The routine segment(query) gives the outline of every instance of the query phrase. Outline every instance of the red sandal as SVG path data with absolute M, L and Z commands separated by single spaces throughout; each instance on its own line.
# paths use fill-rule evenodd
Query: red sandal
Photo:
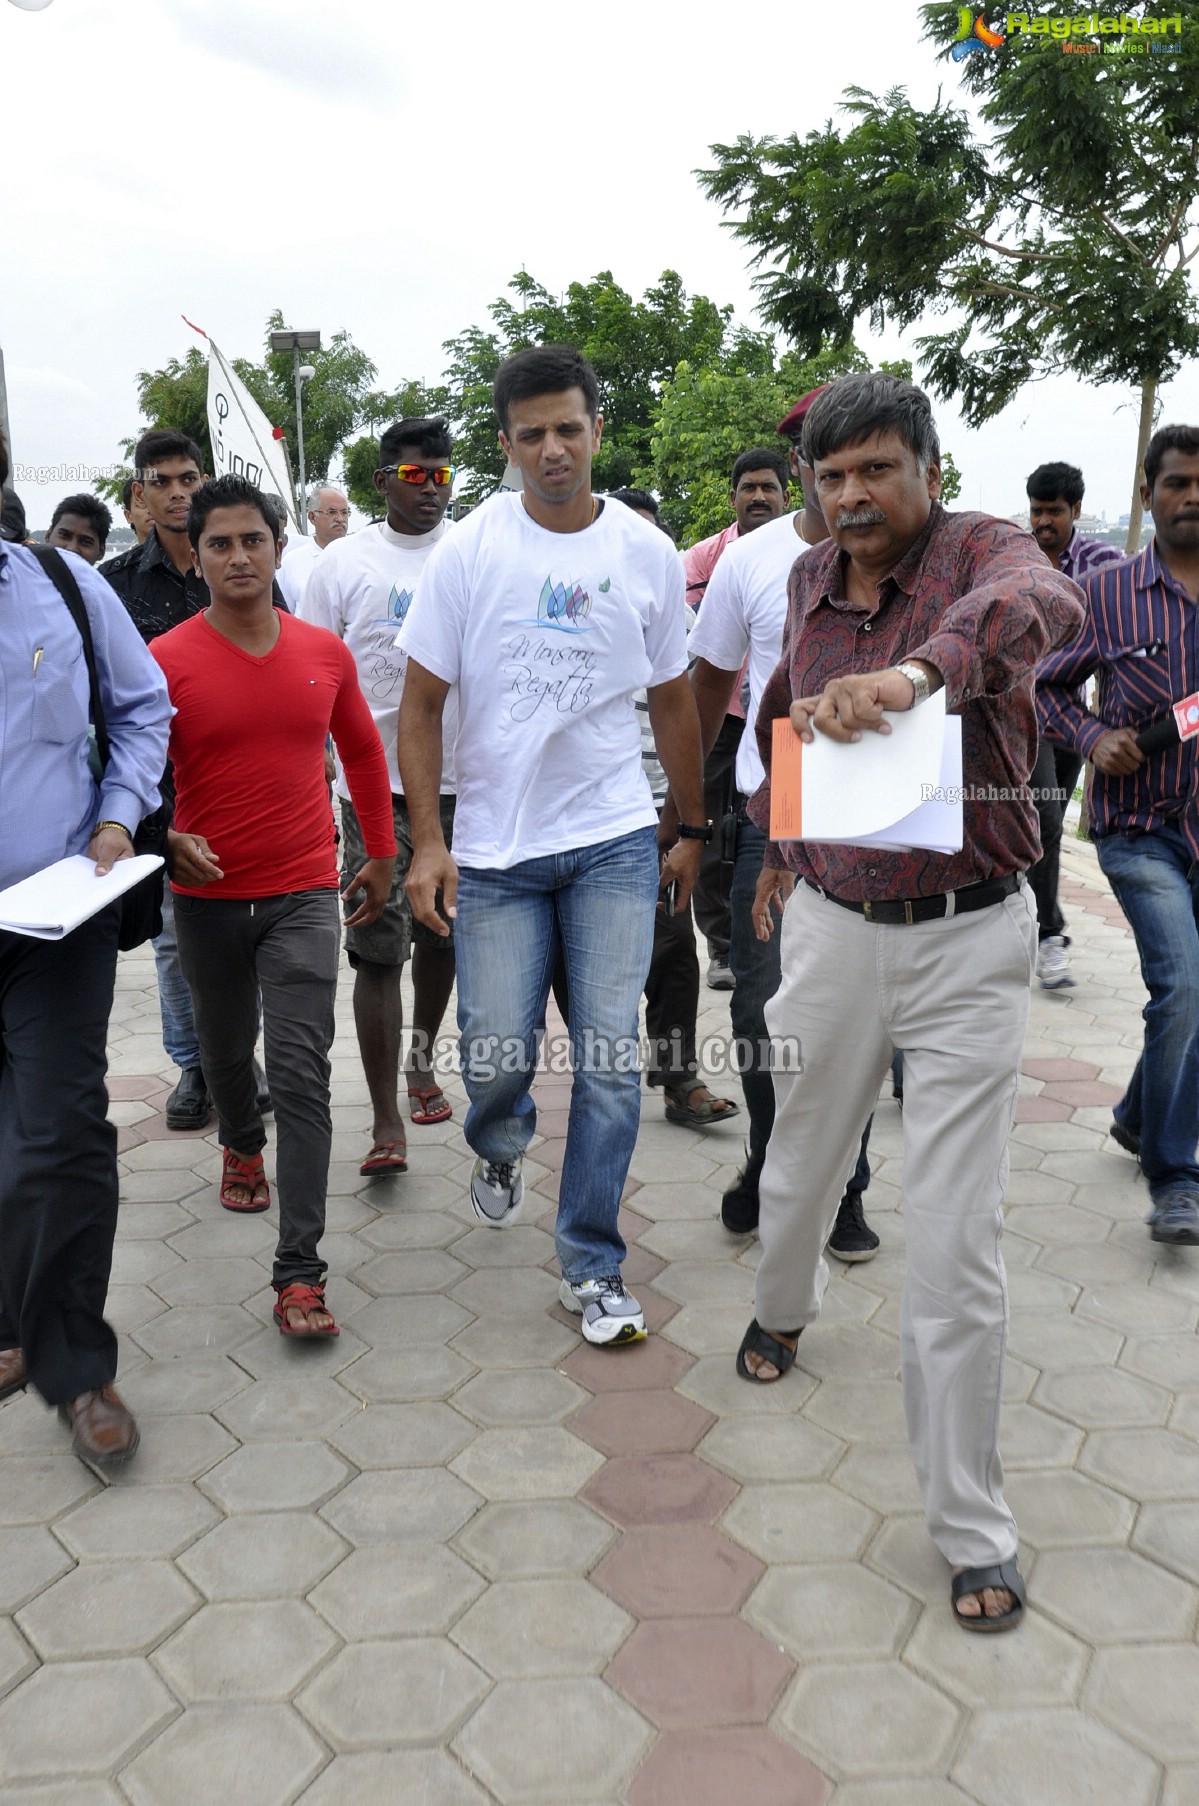
M 439 1085 L 434 1082 L 426 1086 L 408 1085 L 408 1094 L 412 1122 L 420 1127 L 440 1123 L 452 1118 L 452 1106 Z M 439 1099 L 437 1103 L 430 1106 L 431 1099 Z M 419 1108 L 411 1108 L 414 1099 Z
M 340 1332 L 339 1326 L 332 1320 L 326 1325 L 312 1326 L 311 1315 L 317 1311 L 329 1314 L 323 1285 L 294 1282 L 279 1289 L 273 1312 L 274 1320 L 282 1334 L 303 1337 L 337 1337 Z M 287 1313 L 291 1308 L 302 1312 L 303 1324 L 289 1323 Z
M 244 1214 L 258 1213 L 269 1209 L 271 1200 L 261 1152 L 246 1160 L 230 1149 L 224 1148 L 219 1200 L 222 1206 L 228 1210 Z M 248 1194 L 243 1197 L 234 1195 L 235 1192 Z

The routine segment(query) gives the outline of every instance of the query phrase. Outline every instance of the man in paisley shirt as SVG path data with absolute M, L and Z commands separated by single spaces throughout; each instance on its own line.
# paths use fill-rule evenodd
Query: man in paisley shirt
M 1199 864 L 1199 774 L 1192 737 L 1146 753 L 1137 743 L 1138 732 L 1172 713 L 1172 706 L 1199 691 L 1199 427 L 1167 426 L 1155 433 L 1145 452 L 1142 499 L 1153 515 L 1155 535 L 1139 556 L 1096 571 L 1084 581 L 1089 606 L 1082 634 L 1038 673 L 1038 710 L 1046 739 L 1072 748 L 1095 765 L 1089 814 L 1099 862 L 1134 932 L 1148 996 L 1144 1049 L 1125 1094 L 1114 1110 L 1112 1136 L 1139 1159 L 1150 1188 L 1152 1240 L 1178 1245 L 1199 1245 Z M 1092 674 L 1098 678 L 1097 715 L 1085 711 L 1074 692 Z
M 756 728 L 768 778 L 749 807 L 759 826 L 769 829 L 771 734 L 775 718 L 787 716 L 803 741 L 820 732 L 843 744 L 889 728 L 885 712 L 910 709 L 943 687 L 947 708 L 963 717 L 964 846 L 952 854 L 791 841 L 768 844 L 753 911 L 759 936 L 774 932 L 770 912 L 788 898 L 781 929 L 782 984 L 765 1011 L 772 1037 L 801 1043 L 802 1071 L 775 1071 L 776 1116 L 760 1183 L 761 1260 L 756 1274 L 756 1313 L 737 1357 L 738 1372 L 755 1383 L 778 1381 L 794 1362 L 798 1335 L 817 1318 L 829 1274 L 823 1253 L 856 1145 L 894 1051 L 903 1051 L 907 1278 L 900 1328 L 900 1356 L 909 1439 L 931 1535 L 952 1566 L 954 1615 L 965 1629 L 1009 1629 L 1024 1611 L 1015 1522 L 1004 1500 L 997 1434 L 1007 1322 L 1006 1282 L 999 1248 L 1007 1152 L 1037 944 L 1034 909 L 1022 875 L 1039 855 L 1036 814 L 1026 784 L 1037 748 L 1032 678 L 1038 659 L 1073 637 L 1082 619 L 1082 594 L 1015 525 L 975 513 L 948 514 L 939 504 L 939 445 L 927 397 L 911 385 L 877 372 L 840 379 L 815 400 L 804 421 L 803 448 L 832 537 L 792 568 L 781 660 L 763 695 Z

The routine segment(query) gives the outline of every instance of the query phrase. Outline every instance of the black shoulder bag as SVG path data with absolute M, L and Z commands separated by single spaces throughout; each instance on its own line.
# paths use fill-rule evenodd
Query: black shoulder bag
M 108 766 L 110 745 L 101 698 L 91 629 L 80 591 L 68 564 L 53 547 L 31 547 L 45 573 L 55 585 L 80 634 L 89 681 L 89 706 L 100 776 Z M 126 892 L 120 900 L 122 914 L 117 946 L 122 950 L 134 949 L 162 932 L 162 905 L 165 868 L 160 868 Z M 170 816 L 168 808 L 162 807 L 138 823 L 132 836 L 136 854 L 153 854 L 165 859 Z

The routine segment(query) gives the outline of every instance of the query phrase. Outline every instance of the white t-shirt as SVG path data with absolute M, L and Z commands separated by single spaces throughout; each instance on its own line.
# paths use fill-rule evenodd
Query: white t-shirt
M 797 531 L 798 512 L 765 523 L 730 544 L 720 558 L 709 582 L 689 645 L 691 660 L 701 658 L 722 671 L 737 672 L 749 653 L 747 726 L 740 743 L 735 767 L 736 787 L 743 796 L 752 796 L 765 779 L 754 727 L 763 691 L 779 661 L 787 608 L 787 583 L 793 565 L 811 549 Z
M 418 581 L 422 579 L 434 549 L 446 536 L 450 525 L 444 518 L 431 532 L 419 535 L 397 534 L 384 520 L 330 544 L 315 562 L 296 611 L 301 619 L 329 629 L 345 641 L 356 661 L 360 684 L 384 744 L 393 794 L 402 792 L 397 760 L 397 721 L 407 661 L 396 645 L 397 631 L 407 617 Z M 443 740 L 442 794 L 452 794 L 455 789 L 452 756 L 456 717 L 456 695 L 447 698 Z M 338 794 L 348 798 L 348 788 L 339 767 L 337 781 Z
M 297 612 L 305 588 L 321 550 L 311 532 L 307 535 L 289 535 L 276 577 L 285 598 L 293 612 Z
M 572 535 L 548 531 L 529 518 L 520 494 L 499 493 L 474 510 L 434 554 L 399 638 L 404 652 L 441 680 L 459 686 L 459 721 L 453 756 L 459 791 L 452 854 L 466 867 L 500 868 L 627 834 L 658 819 L 641 762 L 641 740 L 633 694 L 683 675 L 687 662 L 682 562 L 666 535 L 612 498 L 589 527 Z

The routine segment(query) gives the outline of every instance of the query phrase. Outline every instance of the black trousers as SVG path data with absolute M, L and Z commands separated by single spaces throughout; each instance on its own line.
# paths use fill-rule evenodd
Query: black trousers
M 692 896 L 695 924 L 708 943 L 710 955 L 727 959 L 731 935 L 730 898 L 734 863 L 724 860 L 721 827 L 722 820 L 735 796 L 735 761 L 746 724 L 742 717 L 727 715 L 704 766 L 704 813 L 715 825 L 714 838 L 703 848 L 699 874 Z
M 656 910 L 651 963 L 644 988 L 648 1047 L 647 1076 L 649 1085 L 673 1085 L 697 1075 L 696 1032 L 699 992 L 699 967 L 690 904 L 672 917 L 663 910 Z
M 49 1404 L 63 1403 L 114 1380 L 117 1363 L 117 1338 L 103 1317 L 118 1213 L 117 1134 L 107 1119 L 106 1039 L 115 983 L 119 906 L 111 906 L 57 943 L 0 932 L 0 1348 L 22 1347 L 32 1383 Z
M 1028 878 L 1036 902 L 1039 939 L 1064 934 L 1065 924 L 1058 901 L 1060 870 L 1060 852 L 1066 805 L 1077 781 L 1081 761 L 1073 751 L 1042 740 L 1039 745 L 1037 759 L 1029 781 L 1038 815 L 1042 848 L 1041 858 L 1029 869 Z

